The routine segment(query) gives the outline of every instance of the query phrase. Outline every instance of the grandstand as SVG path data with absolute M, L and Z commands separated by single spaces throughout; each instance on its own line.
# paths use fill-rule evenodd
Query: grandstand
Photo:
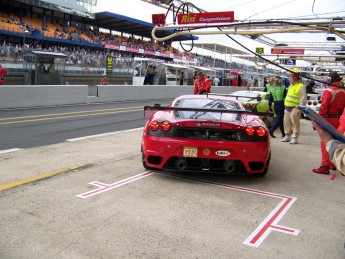
M 97 0 L 63 0 L 58 1 L 48 0 L 18 0 L 12 1 L 0 0 L 2 8 L 0 12 L 0 31 L 1 41 L 0 52 L 3 66 L 9 70 L 7 84 L 23 84 L 23 55 L 33 50 L 51 51 L 64 53 L 67 57 L 65 72 L 68 81 L 73 84 L 74 80 L 79 83 L 82 75 L 84 83 L 91 84 L 97 83 L 98 77 L 105 71 L 106 55 L 113 55 L 113 72 L 110 76 L 111 82 L 120 84 L 127 81 L 132 75 L 132 63 L 134 57 L 146 57 L 162 59 L 166 62 L 188 63 L 196 65 L 210 66 L 214 65 L 210 58 L 188 53 L 184 53 L 172 47 L 171 42 L 156 43 L 151 40 L 151 32 L 154 27 L 153 24 L 110 12 L 93 13 Z M 226 62 L 218 61 L 218 66 L 227 66 Z M 174 31 L 163 31 L 161 33 L 168 36 Z M 178 40 L 190 40 L 190 37 L 183 37 Z

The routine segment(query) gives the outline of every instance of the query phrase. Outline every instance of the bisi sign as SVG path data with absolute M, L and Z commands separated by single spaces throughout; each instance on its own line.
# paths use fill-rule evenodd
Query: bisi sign
M 304 52 L 304 49 L 296 49 L 280 48 L 271 48 L 271 54 L 302 54 L 303 56 Z
M 178 14 L 178 24 L 186 24 L 207 23 L 225 23 L 234 22 L 234 14 L 233 10 L 228 12 L 220 12 L 200 13 L 180 14 Z

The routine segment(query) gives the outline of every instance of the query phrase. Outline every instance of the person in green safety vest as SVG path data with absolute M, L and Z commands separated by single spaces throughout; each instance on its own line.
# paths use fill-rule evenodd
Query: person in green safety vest
M 285 107 L 284 116 L 284 123 L 285 137 L 280 141 L 284 142 L 288 142 L 291 144 L 298 144 L 298 140 L 300 129 L 300 125 L 301 111 L 296 107 L 300 105 L 305 106 L 307 101 L 307 97 L 306 88 L 301 81 L 300 72 L 294 72 L 289 75 L 290 84 L 284 103 Z
M 47 70 L 49 75 L 50 73 L 51 75 L 56 74 L 56 71 L 54 67 L 54 64 L 51 63 L 48 68 Z
M 287 92 L 286 88 L 282 85 L 282 78 L 278 77 L 276 77 L 271 81 L 272 85 L 269 88 L 270 95 L 269 98 L 269 107 L 270 111 L 274 111 L 272 109 L 272 103 L 274 106 L 274 110 L 276 114 L 276 118 L 271 127 L 269 130 L 270 135 L 272 138 L 276 138 L 275 134 L 274 136 L 274 132 L 279 126 L 283 138 L 285 137 L 284 124 L 284 112 L 285 108 L 284 104 L 284 100 L 286 96 Z

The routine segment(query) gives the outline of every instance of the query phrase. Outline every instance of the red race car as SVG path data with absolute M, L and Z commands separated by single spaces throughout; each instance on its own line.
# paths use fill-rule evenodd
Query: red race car
M 158 104 L 144 107 L 145 114 L 149 111 L 153 111 L 146 124 L 143 133 L 141 150 L 143 166 L 147 169 L 155 169 L 189 171 L 206 171 L 233 174 L 252 174 L 265 175 L 268 170 L 271 154 L 269 133 L 265 125 L 258 115 L 274 115 L 270 112 L 262 113 L 245 110 L 242 104 L 232 97 L 208 94 L 210 95 L 183 95 L 176 98 L 169 106 L 163 107 Z

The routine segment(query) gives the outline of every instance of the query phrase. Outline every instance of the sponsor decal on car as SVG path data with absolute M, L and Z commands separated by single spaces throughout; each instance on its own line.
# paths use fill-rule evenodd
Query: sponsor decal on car
M 214 153 L 218 156 L 219 156 L 226 157 L 224 156 L 229 156 L 230 154 L 230 152 L 225 150 L 219 150 Z
M 222 125 L 219 123 L 215 123 L 201 122 L 196 122 L 196 126 L 210 126 L 219 127 Z

